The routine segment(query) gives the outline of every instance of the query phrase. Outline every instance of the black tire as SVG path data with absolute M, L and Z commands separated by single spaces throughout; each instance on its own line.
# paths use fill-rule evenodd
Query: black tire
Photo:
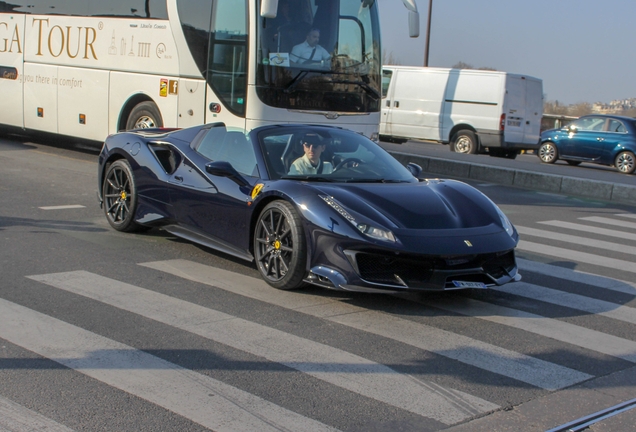
M 566 159 L 567 164 L 571 166 L 577 166 L 581 164 L 581 161 L 567 160 Z
M 538 149 L 537 154 L 540 159 L 543 163 L 554 164 L 558 159 L 558 152 L 554 144 L 550 142 L 543 142 Z
M 265 281 L 270 285 L 278 289 L 285 290 L 297 289 L 303 286 L 303 280 L 306 276 L 307 246 L 301 219 L 292 205 L 286 201 L 278 200 L 272 202 L 265 207 L 259 216 L 254 232 L 254 255 L 259 272 Z
M 163 125 L 161 114 L 157 106 L 152 102 L 146 101 L 138 104 L 134 107 L 128 117 L 126 125 L 126 130 L 153 128 L 162 127 Z
M 453 137 L 451 143 L 451 150 L 458 153 L 471 154 L 478 154 L 478 144 L 476 135 L 472 131 L 468 130 L 459 130 Z
M 116 230 L 123 232 L 130 232 L 139 231 L 146 228 L 134 221 L 138 200 L 135 182 L 130 164 L 124 159 L 120 159 L 111 164 L 106 173 L 102 187 L 103 206 L 105 215 L 110 225 Z
M 623 151 L 616 156 L 614 165 L 619 172 L 626 174 L 632 174 L 636 169 L 636 159 L 634 153 L 627 151 Z

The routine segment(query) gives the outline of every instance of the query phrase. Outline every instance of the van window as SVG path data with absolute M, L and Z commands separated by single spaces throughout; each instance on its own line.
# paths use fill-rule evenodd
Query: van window
M 390 70 L 383 70 L 382 79 L 382 98 L 386 98 L 388 93 L 388 90 L 392 76 L 393 72 Z

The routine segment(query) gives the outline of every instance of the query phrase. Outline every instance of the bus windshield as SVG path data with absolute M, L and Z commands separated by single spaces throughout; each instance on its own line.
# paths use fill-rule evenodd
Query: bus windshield
M 261 23 L 257 26 L 256 69 L 256 93 L 263 103 L 272 107 L 303 110 L 318 110 L 342 112 L 378 112 L 381 99 L 381 52 L 377 6 L 375 1 L 361 0 L 279 0 L 276 19 L 259 17 Z

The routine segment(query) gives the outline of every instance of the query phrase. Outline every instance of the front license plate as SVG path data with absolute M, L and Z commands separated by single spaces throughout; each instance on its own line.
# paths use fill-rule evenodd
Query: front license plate
M 484 283 L 476 282 L 457 281 L 453 281 L 454 286 L 460 288 L 478 288 L 483 289 L 487 288 L 485 284 Z

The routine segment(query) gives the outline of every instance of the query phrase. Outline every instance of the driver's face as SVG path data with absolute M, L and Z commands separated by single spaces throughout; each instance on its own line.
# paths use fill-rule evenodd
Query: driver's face
M 319 32 L 314 30 L 314 31 L 309 32 L 307 36 L 307 43 L 312 47 L 313 47 L 319 42 L 320 34 Z
M 321 155 L 325 148 L 325 145 L 320 145 L 304 142 L 303 145 L 304 152 L 307 156 L 311 162 L 315 164 L 319 162 Z

